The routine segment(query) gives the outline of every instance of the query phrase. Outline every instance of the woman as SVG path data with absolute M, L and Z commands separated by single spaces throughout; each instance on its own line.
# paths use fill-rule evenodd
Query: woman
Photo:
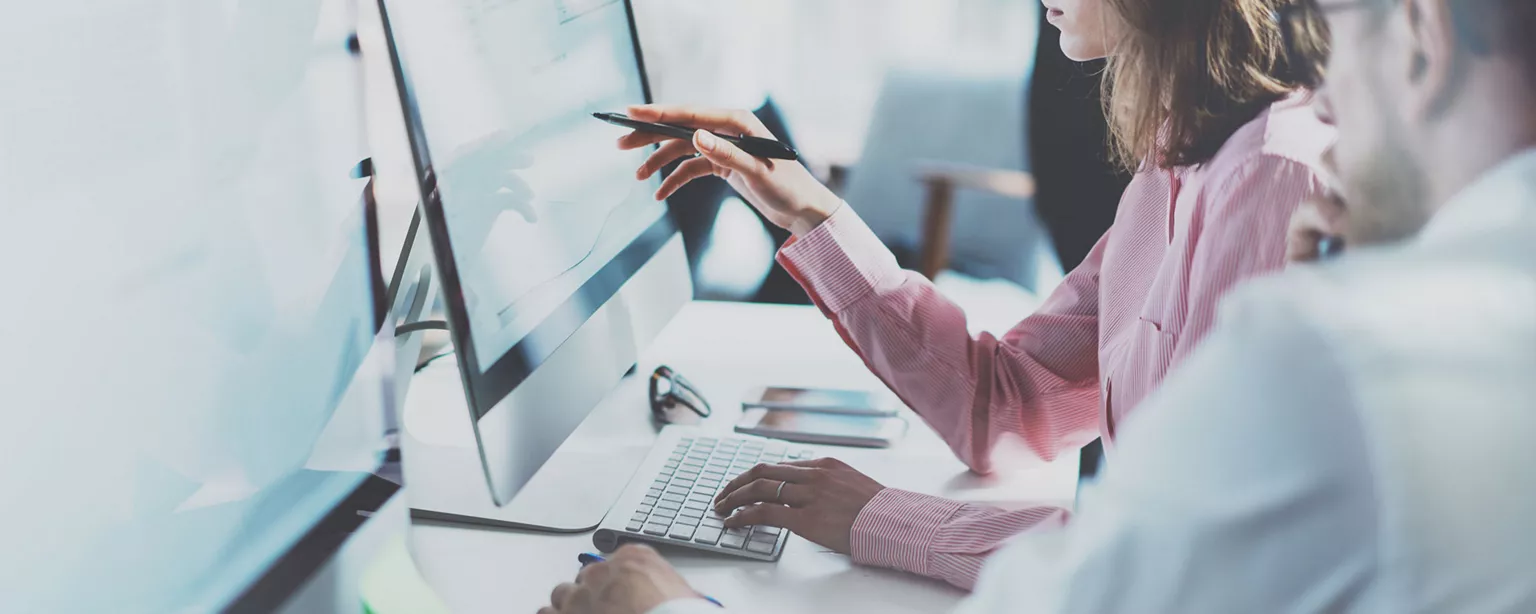
M 692 141 L 666 141 L 637 173 L 647 178 L 668 162 L 699 152 L 664 181 L 658 199 L 699 176 L 724 177 L 770 220 L 795 234 L 778 256 L 871 368 L 942 436 L 971 469 L 990 472 L 990 453 L 1003 434 L 1019 436 L 1039 458 L 1050 460 L 1101 435 L 1111 449 L 1118 426 L 1210 328 L 1219 298 L 1235 283 L 1282 267 L 1288 218 L 1300 202 L 1324 191 L 1316 170 L 1333 133 L 1314 116 L 1297 84 L 1288 78 L 1283 41 L 1270 12 L 1285 0 L 1046 0 L 1049 21 L 1062 31 L 1062 50 L 1074 61 L 1109 57 L 1103 101 L 1111 123 L 1113 154 L 1136 175 L 1124 194 L 1113 226 L 1043 306 L 1002 338 L 969 336 L 962 311 L 919 275 L 902 269 L 849 206 L 821 186 L 800 165 L 756 159 L 700 130 Z M 727 526 L 780 525 L 863 563 L 893 567 L 971 587 L 985 557 L 1010 536 L 1040 524 L 1064 522 L 1065 511 L 1047 508 L 1007 511 L 886 488 L 836 461 L 825 459 L 804 464 L 757 467 L 727 485 L 716 503 L 722 513 L 736 509 Z M 631 116 L 729 133 L 767 134 L 749 113 L 637 106 Z M 622 148 L 638 148 L 663 139 L 637 132 L 620 139 Z

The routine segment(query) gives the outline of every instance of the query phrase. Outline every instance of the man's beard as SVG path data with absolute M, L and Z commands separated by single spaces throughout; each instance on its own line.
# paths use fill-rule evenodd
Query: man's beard
M 1417 234 L 1428 221 L 1432 209 L 1428 185 L 1419 163 L 1411 156 L 1409 148 L 1400 137 L 1403 127 L 1391 119 L 1386 109 L 1381 109 L 1379 132 L 1383 137 L 1379 147 L 1351 177 L 1346 177 L 1348 197 L 1347 208 L 1349 235 L 1346 240 L 1353 245 L 1367 245 L 1397 242 Z

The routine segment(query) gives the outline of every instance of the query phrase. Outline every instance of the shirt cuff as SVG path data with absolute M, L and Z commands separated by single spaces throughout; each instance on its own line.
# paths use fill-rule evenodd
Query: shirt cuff
M 777 258 L 829 312 L 838 313 L 874 292 L 880 284 L 901 279 L 903 273 L 894 256 L 849 205 L 844 204 L 815 229 L 793 240 L 779 251 Z
M 705 600 L 697 598 L 683 598 L 665 602 L 650 610 L 647 614 L 720 614 L 727 611 Z
M 855 563 L 893 568 L 929 577 L 929 562 L 933 541 L 940 526 L 955 515 L 965 505 L 960 502 L 887 487 L 875 496 L 859 513 L 851 529 L 850 542 L 851 558 Z

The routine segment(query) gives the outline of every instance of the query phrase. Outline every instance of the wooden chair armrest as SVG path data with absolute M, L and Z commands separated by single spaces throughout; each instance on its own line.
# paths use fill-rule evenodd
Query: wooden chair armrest
M 959 189 L 975 190 L 1020 199 L 1030 199 L 1035 193 L 1035 182 L 1032 175 L 1025 172 L 940 162 L 919 164 L 916 175 L 927 186 L 919 258 L 919 272 L 933 280 L 948 264 L 955 192 Z
M 916 170 L 918 178 L 929 185 L 938 182 L 945 183 L 957 189 L 981 191 L 1019 199 L 1027 199 L 1034 196 L 1036 185 L 1032 174 L 1021 171 L 989 168 L 977 166 L 951 163 L 932 162 L 920 164 Z

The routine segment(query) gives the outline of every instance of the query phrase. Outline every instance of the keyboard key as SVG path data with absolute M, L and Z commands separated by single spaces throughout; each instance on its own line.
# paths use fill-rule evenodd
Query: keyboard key
M 685 540 L 692 540 L 694 536 L 695 530 L 695 526 L 678 523 L 674 523 L 670 528 L 668 536 L 674 539 Z
M 691 492 L 691 488 L 679 485 L 671 485 L 666 489 L 661 498 L 666 499 L 668 495 L 680 497 L 686 497 Z
M 679 486 L 687 488 L 692 488 L 695 484 L 695 480 L 678 479 L 671 482 L 671 486 Z
M 767 535 L 776 538 L 781 533 L 782 529 L 777 527 L 765 526 L 756 526 L 753 532 L 754 539 L 758 535 Z
M 684 512 L 674 518 L 674 523 L 685 523 L 691 526 L 698 526 L 701 522 L 702 516 L 698 514 L 691 514 Z
M 695 542 L 711 545 L 717 543 L 722 535 L 722 531 L 717 528 L 701 527 L 696 531 L 695 538 Z
M 669 460 L 664 466 L 664 469 L 669 470 L 674 470 L 680 465 L 679 461 L 673 461 Z
M 666 535 L 671 525 L 655 523 L 648 523 L 643 528 L 643 532 L 650 535 L 662 536 Z
M 669 492 L 662 495 L 659 502 L 673 502 L 679 504 L 683 503 L 686 499 L 686 493 L 679 493 Z
M 685 502 L 688 501 L 697 501 L 705 504 L 707 506 L 713 503 L 713 496 L 702 494 L 690 494 Z
M 659 501 L 655 506 L 655 510 L 666 510 L 675 511 L 680 510 L 682 506 L 682 502 L 666 501 Z
M 778 537 L 774 535 L 767 534 L 754 531 L 749 538 L 749 542 L 755 543 L 758 542 L 765 542 L 772 543 L 777 541 Z
M 704 471 L 700 476 L 706 479 L 719 481 L 724 479 L 726 474 L 720 471 Z
M 702 478 L 694 484 L 697 486 L 702 486 L 713 489 L 718 489 L 722 486 L 722 482 L 718 480 L 706 478 Z
M 679 471 L 676 475 L 679 477 L 684 479 L 697 480 L 700 476 L 699 472 L 687 471 Z
M 656 509 L 651 513 L 650 518 L 655 519 L 664 520 L 670 523 L 680 512 L 680 510 L 668 509 Z
M 653 496 L 648 496 L 642 500 L 642 505 L 655 505 L 659 499 L 659 497 Z
M 705 516 L 700 524 L 704 527 L 722 528 L 723 530 L 724 526 L 723 519 Z
M 729 529 L 726 532 L 727 535 L 739 536 L 745 539 L 751 532 L 751 527 L 738 527 Z
M 719 545 L 722 547 L 734 549 L 742 549 L 746 544 L 744 536 L 726 534 L 720 538 Z
M 651 505 L 641 505 L 637 510 L 636 514 L 649 514 L 655 507 Z
M 697 511 L 703 513 L 710 510 L 708 503 L 700 500 L 690 499 L 684 503 L 682 509 L 686 511 L 689 510 Z
M 631 521 L 626 525 L 625 530 L 629 532 L 636 533 L 641 532 L 645 524 L 643 520 L 639 521 Z
M 771 555 L 775 549 L 776 543 L 772 541 L 766 542 L 752 541 L 747 544 L 747 550 L 752 552 Z

